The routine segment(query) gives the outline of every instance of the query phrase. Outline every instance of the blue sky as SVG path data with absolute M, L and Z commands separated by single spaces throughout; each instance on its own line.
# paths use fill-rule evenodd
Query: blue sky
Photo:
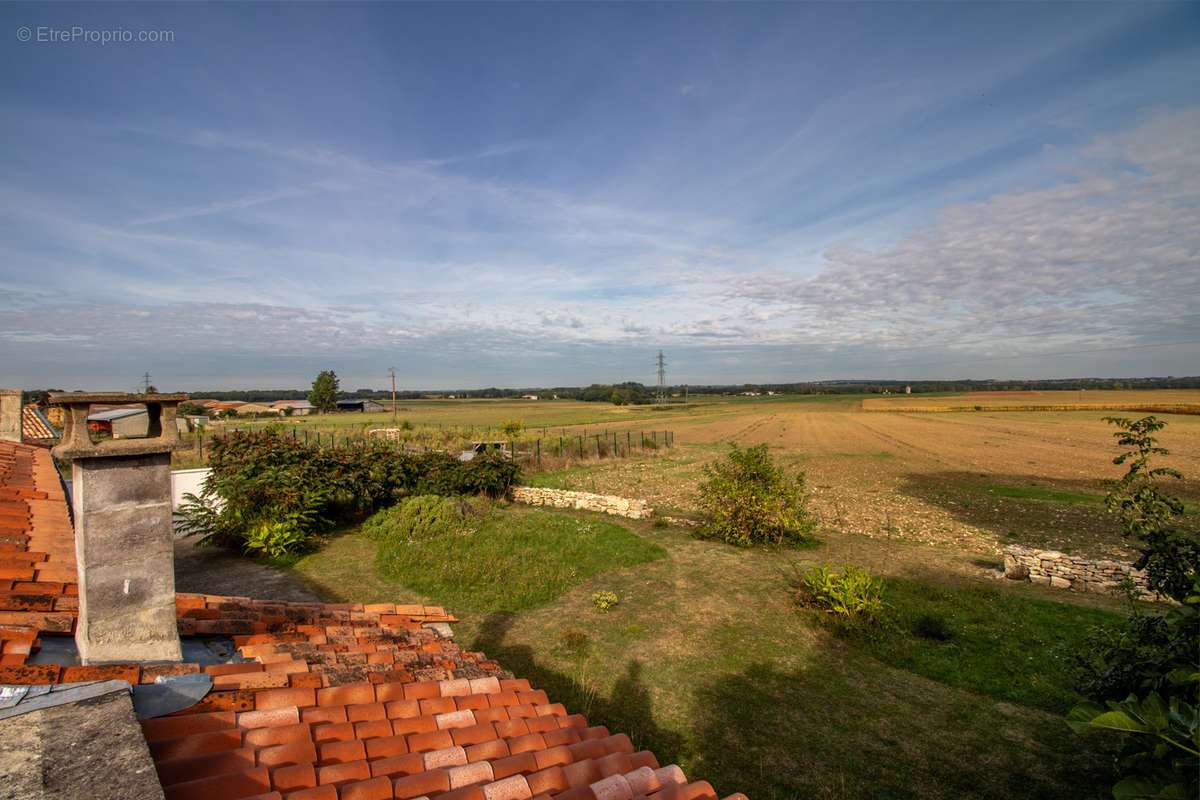
M 304 387 L 320 369 L 335 369 L 345 388 L 384 386 L 394 365 L 405 388 L 559 385 L 655 378 L 654 354 L 666 351 L 670 382 L 757 382 L 845 378 L 1133 376 L 1200 372 L 1200 4 L 234 4 L 0 5 L 0 376 L 13 387 L 132 389 L 147 370 L 161 389 Z

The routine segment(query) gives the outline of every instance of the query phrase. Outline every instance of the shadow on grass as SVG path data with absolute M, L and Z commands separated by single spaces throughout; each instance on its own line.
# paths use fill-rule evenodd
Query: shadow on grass
M 531 686 L 543 689 L 557 702 L 561 702 L 573 713 L 584 713 L 590 725 L 605 725 L 614 733 L 623 732 L 629 735 L 636 748 L 652 750 L 663 765 L 677 761 L 682 756 L 682 738 L 676 733 L 661 727 L 655 722 L 651 699 L 642 677 L 643 665 L 634 658 L 625 664 L 624 673 L 615 683 L 610 696 L 605 698 L 576 677 L 539 665 L 529 645 L 506 646 L 504 642 L 518 616 L 511 612 L 497 611 L 489 614 L 484 618 L 471 649 L 484 652 L 517 675 L 530 681 Z
M 657 724 L 640 661 L 628 660 L 609 697 L 602 697 L 578 678 L 539 664 L 528 646 L 506 646 L 505 641 L 518 615 L 496 611 L 485 618 L 473 644 L 574 712 L 583 712 L 590 723 L 629 734 L 637 749 L 651 749 L 662 764 L 680 763 L 691 780 L 708 780 L 722 797 L 740 791 L 758 800 L 781 798 L 1001 798 L 1024 797 L 1106 799 L 1111 755 L 1098 743 L 1074 736 L 1060 717 L 947 688 L 902 671 L 888 669 L 840 644 L 809 666 L 788 672 L 764 662 L 699 686 L 692 694 L 684 731 L 671 730 Z
M 905 475 L 898 488 L 901 493 L 946 510 L 961 522 L 993 532 L 1003 543 L 1043 546 L 1088 555 L 1111 555 L 1124 547 L 1116 518 L 1107 513 L 1103 501 L 1104 488 L 1097 479 L 1051 481 L 1036 475 L 972 473 L 960 470 Z
M 782 798 L 1096 798 L 1108 798 L 1110 754 L 1072 734 L 1060 718 L 962 693 L 947 695 L 901 673 L 858 672 L 837 658 L 788 673 L 764 662 L 699 688 L 695 694 L 693 753 L 687 754 L 689 778 L 709 780 L 721 797 L 740 790 L 759 800 Z

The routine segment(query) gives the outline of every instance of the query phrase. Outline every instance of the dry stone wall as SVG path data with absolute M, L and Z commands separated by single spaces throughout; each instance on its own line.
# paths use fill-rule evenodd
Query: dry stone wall
M 511 496 L 514 501 L 529 504 L 594 511 L 634 519 L 644 519 L 652 516 L 653 510 L 647 506 L 647 501 L 640 499 L 629 499 L 620 497 L 573 491 L 519 486 L 512 489 Z
M 1149 589 L 1145 571 L 1136 569 L 1129 563 L 1104 560 L 1090 560 L 1072 556 L 1056 551 L 1042 550 L 1014 545 L 1003 548 L 1005 577 L 1016 580 L 1028 580 L 1034 583 L 1060 588 L 1101 593 L 1109 593 L 1119 582 L 1129 577 L 1141 591 L 1143 599 L 1156 600 L 1161 598 Z

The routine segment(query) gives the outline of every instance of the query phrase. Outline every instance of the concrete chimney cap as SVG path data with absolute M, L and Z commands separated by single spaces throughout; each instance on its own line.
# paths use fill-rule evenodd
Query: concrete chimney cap
M 67 407 L 63 435 L 58 445 L 53 448 L 52 454 L 55 458 L 68 459 L 115 457 L 132 457 L 167 453 L 187 446 L 179 437 L 175 421 L 178 403 L 188 399 L 187 394 L 140 394 L 105 392 L 52 392 L 49 397 L 50 403 Z M 89 435 L 88 410 L 92 404 L 145 404 L 148 421 L 146 436 L 142 438 L 116 439 L 92 441 Z
M 50 392 L 49 397 L 49 403 L 56 405 L 98 404 L 120 404 L 143 403 L 171 404 L 187 401 L 190 396 L 181 393 L 173 394 L 140 394 L 113 392 Z

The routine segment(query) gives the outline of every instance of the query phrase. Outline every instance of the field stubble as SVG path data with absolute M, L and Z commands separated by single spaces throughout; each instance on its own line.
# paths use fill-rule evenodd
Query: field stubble
M 894 413 L 864 413 L 850 404 L 799 403 L 713 408 L 712 413 L 674 422 L 678 446 L 660 455 L 637 457 L 630 462 L 597 464 L 533 478 L 540 485 L 646 498 L 660 512 L 686 515 L 692 511 L 704 464 L 720 456 L 730 441 L 743 446 L 765 443 L 786 464 L 806 472 L 811 507 L 826 530 L 994 555 L 1007 543 L 1020 543 L 1106 558 L 1131 558 L 1101 500 L 1106 490 L 1101 478 L 1118 478 L 1124 469 L 1111 463 L 1117 453 L 1112 426 L 1103 421 L 1106 411 Z M 1171 415 L 1159 439 L 1172 452 L 1160 461 L 1183 472 L 1185 480 L 1171 481 L 1168 488 L 1193 506 L 1200 496 L 1200 417 Z M 1064 491 L 1076 502 L 1061 502 Z

